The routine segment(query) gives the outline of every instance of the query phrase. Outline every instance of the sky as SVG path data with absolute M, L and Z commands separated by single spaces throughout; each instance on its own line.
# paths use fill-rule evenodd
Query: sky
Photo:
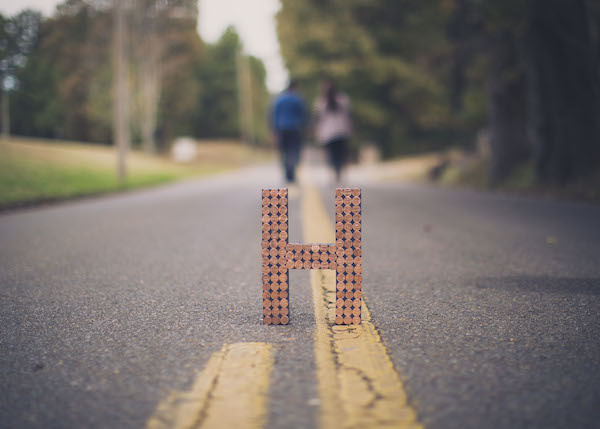
M 202 38 L 208 42 L 215 42 L 229 25 L 233 25 L 239 33 L 246 52 L 262 59 L 267 71 L 267 85 L 270 91 L 278 92 L 284 88 L 287 80 L 287 72 L 284 67 L 281 58 L 275 28 L 275 21 L 274 16 L 280 7 L 279 0 L 199 0 L 199 31 Z M 40 11 L 46 16 L 50 16 L 54 11 L 56 5 L 61 2 L 57 0 L 0 0 L 0 13 L 10 16 L 25 8 L 32 8 Z
M 287 80 L 287 72 L 284 67 L 281 58 L 276 34 L 274 17 L 280 7 L 279 0 L 199 0 L 199 31 L 204 41 L 213 42 L 219 38 L 228 25 L 234 25 L 240 36 L 246 52 L 258 57 L 264 61 L 267 71 L 267 85 L 272 92 L 277 92 L 283 89 Z

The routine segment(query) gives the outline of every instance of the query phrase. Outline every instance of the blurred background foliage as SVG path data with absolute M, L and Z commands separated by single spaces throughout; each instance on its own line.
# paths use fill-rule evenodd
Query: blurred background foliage
M 600 160 L 600 2 L 589 0 L 281 0 L 282 7 L 277 17 L 277 27 L 283 58 L 292 76 L 298 79 L 305 91 L 313 95 L 318 91 L 318 81 L 332 78 L 351 98 L 360 139 L 375 141 L 385 157 L 452 147 L 475 148 L 478 141 L 488 141 L 490 154 L 489 182 L 499 184 L 526 162 L 531 164 L 538 183 L 560 184 L 597 174 Z
M 364 143 L 376 144 L 384 158 L 456 148 L 472 151 L 487 147 L 486 172 L 489 183 L 498 185 L 517 172 L 540 184 L 560 185 L 599 176 L 600 158 L 600 2 L 592 0 L 283 0 L 276 21 L 282 56 L 291 76 L 299 81 L 303 95 L 312 103 L 324 78 L 333 79 L 351 98 L 358 136 L 353 141 L 355 154 Z M 239 35 L 230 26 L 216 43 L 205 43 L 197 33 L 197 0 L 127 0 L 125 10 L 129 120 L 132 142 L 148 153 L 163 152 L 178 135 L 199 138 L 238 138 L 261 145 L 269 140 L 267 118 L 271 95 L 265 85 L 266 69 L 260 59 L 244 54 Z M 48 19 L 28 9 L 12 17 L 0 16 L 0 78 L 2 82 L 3 133 L 109 144 L 113 141 L 114 34 L 113 0 L 64 0 Z
M 248 140 L 259 143 L 267 139 L 266 112 L 269 102 L 264 65 L 260 59 L 243 54 L 243 48 L 235 29 L 230 27 L 215 44 L 205 43 L 197 32 L 197 2 L 192 0 L 132 0 L 125 10 L 128 30 L 125 49 L 128 60 L 128 76 L 131 136 L 134 145 L 140 145 L 148 152 L 162 151 L 176 136 L 189 136 L 199 138 L 227 138 L 240 136 L 241 128 L 251 130 Z M 4 93 L 10 101 L 10 134 L 103 143 L 112 142 L 113 76 L 113 2 L 104 0 L 66 0 L 58 6 L 55 15 L 44 19 L 38 12 L 26 10 L 13 17 L 0 17 L 0 69 Z M 239 119 L 239 103 L 252 103 L 254 115 L 251 126 Z M 247 71 L 243 88 L 238 88 L 240 68 Z

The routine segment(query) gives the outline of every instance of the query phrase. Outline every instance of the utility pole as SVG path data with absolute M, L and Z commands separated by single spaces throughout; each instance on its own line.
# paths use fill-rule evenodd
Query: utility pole
M 125 19 L 124 0 L 113 0 L 114 16 L 113 64 L 113 81 L 114 95 L 113 102 L 113 135 L 118 155 L 117 170 L 118 178 L 121 184 L 125 181 L 127 174 L 127 170 L 126 161 L 130 138 L 129 121 L 129 96 L 128 73 L 128 65 L 125 45 L 127 37 L 127 31 Z

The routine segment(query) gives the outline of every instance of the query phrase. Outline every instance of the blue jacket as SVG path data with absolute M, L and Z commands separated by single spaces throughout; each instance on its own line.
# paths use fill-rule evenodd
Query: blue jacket
M 307 119 L 307 114 L 305 104 L 302 98 L 296 93 L 292 91 L 284 91 L 275 101 L 271 113 L 271 126 L 275 131 L 294 130 L 300 131 L 305 126 Z

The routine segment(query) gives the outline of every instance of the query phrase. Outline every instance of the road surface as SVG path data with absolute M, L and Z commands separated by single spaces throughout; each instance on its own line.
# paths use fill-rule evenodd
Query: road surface
M 190 402 L 221 400 L 235 415 L 238 391 L 256 388 L 254 427 L 281 428 L 324 427 L 323 369 L 318 357 L 320 312 L 315 307 L 315 284 L 308 271 L 291 271 L 291 322 L 285 328 L 261 325 L 260 230 L 260 189 L 283 186 L 275 165 L 137 192 L 0 214 L 0 428 L 143 428 L 161 421 L 161 412 L 171 414 L 178 394 L 192 394 Z M 409 409 L 415 412 L 414 428 L 598 428 L 600 420 L 600 206 L 392 182 L 360 181 L 358 175 L 347 184 L 363 188 L 364 289 L 377 339 L 394 368 Z M 307 192 L 318 189 L 323 207 L 333 214 L 333 189 L 317 167 L 304 169 L 304 185 L 290 191 L 290 242 L 305 242 L 306 218 L 313 212 L 303 206 Z M 202 383 L 218 381 L 225 390 L 202 397 Z M 238 353 L 250 367 L 236 364 L 228 382 L 223 370 Z M 199 405 L 196 424 L 208 426 L 206 405 Z M 245 386 L 244 375 L 262 366 L 267 369 Z M 254 350 L 247 356 L 244 347 Z

